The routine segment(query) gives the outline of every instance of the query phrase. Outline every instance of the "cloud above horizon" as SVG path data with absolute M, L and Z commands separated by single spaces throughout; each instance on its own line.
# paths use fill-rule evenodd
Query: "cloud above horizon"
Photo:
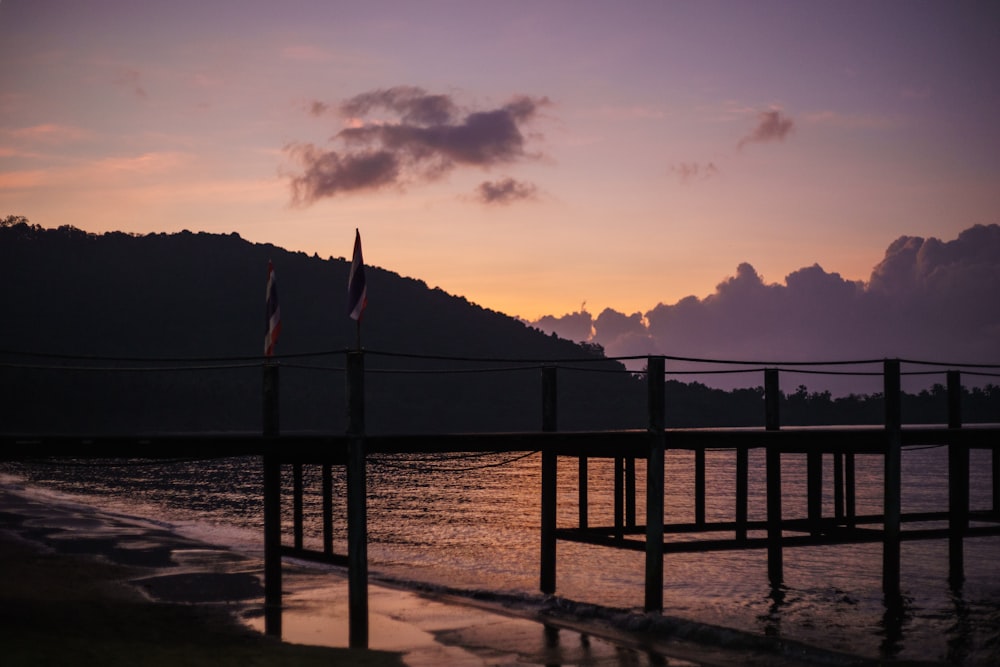
M 720 172 L 714 162 L 708 162 L 703 164 L 698 162 L 682 162 L 671 166 L 671 170 L 678 178 L 682 184 L 689 184 L 701 180 L 707 180 L 715 176 Z
M 523 182 L 508 177 L 495 181 L 485 181 L 477 187 L 476 194 L 479 201 L 486 204 L 506 205 L 517 201 L 535 199 L 537 194 L 537 188 L 534 184 Z
M 738 265 L 736 273 L 720 282 L 713 293 L 701 298 L 689 296 L 673 304 L 659 304 L 645 313 L 624 314 L 607 307 L 595 318 L 584 309 L 559 317 L 548 315 L 530 324 L 573 340 L 600 343 L 609 356 L 660 354 L 701 358 L 778 361 L 873 359 L 891 357 L 954 362 L 1000 363 L 1000 240 L 1000 224 L 967 228 L 952 241 L 904 235 L 889 245 L 881 262 L 873 268 L 869 281 L 851 281 L 816 264 L 794 271 L 781 283 L 766 283 L 749 262 Z
M 782 113 L 781 109 L 770 109 L 758 113 L 758 122 L 754 129 L 740 140 L 737 148 L 741 150 L 748 144 L 753 143 L 763 143 L 779 141 L 783 141 L 794 128 L 794 121 Z
M 500 107 L 483 111 L 467 111 L 460 108 L 450 95 L 431 94 L 415 86 L 400 86 L 361 93 L 341 103 L 335 111 L 346 125 L 331 138 L 334 148 L 323 148 L 311 143 L 294 143 L 284 149 L 302 171 L 291 180 L 293 203 L 307 205 L 322 199 L 347 193 L 434 181 L 461 167 L 489 168 L 535 157 L 526 150 L 525 126 L 537 117 L 539 110 L 550 103 L 548 98 L 519 95 Z M 478 189 L 477 199 L 486 203 L 507 202 L 533 194 L 534 186 L 507 179 Z M 334 109 L 321 101 L 313 101 L 307 111 L 318 118 Z

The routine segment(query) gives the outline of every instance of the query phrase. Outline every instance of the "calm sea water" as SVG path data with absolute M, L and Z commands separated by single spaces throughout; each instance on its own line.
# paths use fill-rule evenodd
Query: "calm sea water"
M 773 592 L 768 582 L 765 550 L 665 556 L 664 616 L 756 634 L 778 636 L 864 657 L 930 660 L 969 665 L 1000 664 L 1000 537 L 966 539 L 966 580 L 960 588 L 949 587 L 947 540 L 902 543 L 902 615 L 887 614 L 881 594 L 881 544 L 786 549 L 784 586 Z M 372 575 L 481 594 L 511 596 L 525 603 L 543 603 L 538 590 L 540 493 L 540 456 L 488 455 L 372 456 L 369 468 L 369 556 Z M 172 523 L 180 532 L 259 554 L 262 530 L 260 461 L 249 458 L 176 463 L 103 466 L 52 464 L 6 467 L 28 482 L 86 496 L 105 508 Z M 604 608 L 642 611 L 644 554 L 559 541 L 556 594 L 567 601 Z M 903 512 L 947 508 L 947 451 L 943 448 L 905 449 L 903 457 Z M 694 521 L 693 453 L 667 452 L 666 520 L 670 522 Z M 731 450 L 707 453 L 708 520 L 734 519 L 735 456 Z M 612 460 L 590 460 L 590 525 L 613 525 Z M 857 456 L 857 513 L 881 513 L 882 457 Z M 805 456 L 783 456 L 784 518 L 806 516 Z M 321 549 L 319 466 L 305 466 L 305 545 Z M 571 528 L 578 521 L 576 459 L 560 459 L 558 525 Z M 988 509 L 992 503 L 989 453 L 973 451 L 971 508 Z M 750 520 L 765 519 L 764 452 L 750 452 Z M 345 481 L 342 471 L 334 470 L 335 552 L 346 553 Z M 283 510 L 287 544 L 291 542 L 291 470 L 286 465 Z M 831 459 L 826 457 L 824 515 L 833 515 Z M 644 517 L 644 464 L 637 463 L 637 517 Z

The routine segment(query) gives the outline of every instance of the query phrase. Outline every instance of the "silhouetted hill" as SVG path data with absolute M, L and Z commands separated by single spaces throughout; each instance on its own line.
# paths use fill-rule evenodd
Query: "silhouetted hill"
M 275 262 L 284 328 L 277 349 L 281 365 L 281 430 L 342 432 L 345 427 L 343 352 L 355 344 L 355 324 L 346 315 L 347 260 L 321 259 L 228 235 L 185 232 L 139 236 L 116 232 L 96 236 L 68 226 L 50 231 L 11 217 L 0 221 L 0 314 L 0 431 L 108 433 L 120 432 L 257 431 L 261 426 L 261 378 L 267 261 Z M 366 359 L 366 420 L 369 433 L 536 430 L 541 420 L 540 360 L 590 359 L 588 363 L 559 363 L 559 428 L 643 428 L 646 423 L 646 384 L 594 348 L 549 336 L 517 320 L 391 272 L 368 265 L 369 304 L 363 330 Z M 765 405 L 761 387 L 726 391 L 670 379 L 666 388 L 668 426 L 762 426 Z M 881 395 L 834 397 L 800 388 L 782 396 L 782 424 L 878 423 L 883 415 Z M 944 422 L 947 402 L 943 386 L 903 398 L 904 422 Z M 964 391 L 963 412 L 966 421 L 1000 421 L 1000 388 L 992 384 Z M 533 360 L 507 363 L 482 359 Z M 469 359 L 448 362 L 434 356 Z
M 281 359 L 281 410 L 282 430 L 342 430 L 344 419 L 342 351 L 355 343 L 354 322 L 346 316 L 347 260 L 323 259 L 243 240 L 239 236 L 187 232 L 139 236 L 116 232 L 94 235 L 68 226 L 53 230 L 11 221 L 0 227 L 0 266 L 6 279 L 0 302 L 4 325 L 0 331 L 0 350 L 98 357 L 90 362 L 5 355 L 8 364 L 65 367 L 61 369 L 4 368 L 4 431 L 253 430 L 260 428 L 260 361 L 264 332 L 264 297 L 267 260 L 274 261 L 284 326 L 276 354 L 291 355 L 332 350 L 333 354 Z M 536 365 L 479 362 L 453 363 L 375 354 L 365 356 L 369 432 L 488 429 L 519 430 L 540 427 L 540 373 Z M 366 350 L 416 355 L 483 358 L 574 359 L 600 357 L 595 350 L 544 334 L 517 320 L 386 270 L 367 266 L 369 305 L 364 318 L 363 343 Z M 628 374 L 568 370 L 560 376 L 560 420 L 562 428 L 644 426 L 644 386 Z M 107 361 L 107 358 L 214 359 L 221 361 L 168 363 Z M 129 372 L 70 370 L 79 365 L 143 367 Z M 590 371 L 624 370 L 618 363 L 605 360 L 583 366 Z M 175 370 L 194 365 L 216 367 L 211 370 Z M 462 370 L 456 374 L 442 374 L 443 369 Z

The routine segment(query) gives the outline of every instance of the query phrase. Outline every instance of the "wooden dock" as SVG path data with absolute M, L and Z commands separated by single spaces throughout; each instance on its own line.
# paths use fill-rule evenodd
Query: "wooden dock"
M 261 456 L 264 475 L 265 608 L 267 633 L 281 635 L 281 556 L 288 555 L 346 565 L 349 570 L 350 646 L 368 646 L 366 462 L 369 455 L 462 452 L 537 452 L 541 455 L 539 586 L 543 593 L 557 592 L 557 545 L 560 540 L 645 552 L 645 610 L 662 611 L 664 558 L 670 554 L 766 548 L 768 575 L 773 587 L 783 580 L 783 551 L 795 547 L 882 542 L 882 587 L 888 605 L 900 595 L 900 543 L 911 540 L 948 539 L 950 580 L 960 582 L 964 575 L 963 542 L 971 537 L 1000 535 L 1000 426 L 964 426 L 961 416 L 959 371 L 948 371 L 949 415 L 947 427 L 903 427 L 900 416 L 900 361 L 886 360 L 883 367 L 885 417 L 883 425 L 867 428 L 782 428 L 779 411 L 779 370 L 765 370 L 765 428 L 666 429 L 664 356 L 647 359 L 648 423 L 643 430 L 568 432 L 558 431 L 558 367 L 541 365 L 540 430 L 531 432 L 455 434 L 366 435 L 364 406 L 364 352 L 346 353 L 348 429 L 341 435 L 285 435 L 280 432 L 279 365 L 263 366 L 263 427 L 261 435 L 161 436 L 98 436 L 0 435 L 0 460 L 52 457 L 135 458 L 137 450 L 145 458 Z M 943 446 L 948 448 L 949 507 L 932 512 L 902 513 L 901 451 L 907 446 Z M 664 523 L 664 463 L 667 450 L 694 452 L 694 522 Z M 733 489 L 711 489 L 713 494 L 731 494 L 735 520 L 706 520 L 706 450 L 729 449 L 735 458 L 736 477 Z M 588 463 L 592 459 L 613 459 L 615 472 L 613 525 L 589 525 Z M 855 456 L 876 455 L 884 458 L 882 514 L 856 514 Z M 303 547 L 303 471 L 304 465 L 322 466 L 322 550 Z M 803 455 L 807 462 L 807 494 L 804 518 L 782 517 L 782 458 Z M 975 448 L 992 451 L 992 507 L 972 510 L 969 504 L 969 452 Z M 347 554 L 334 553 L 332 541 L 332 467 L 343 466 L 347 472 Z M 577 472 L 578 522 L 574 527 L 557 526 L 557 469 L 568 458 Z M 749 451 L 764 450 L 766 470 L 766 520 L 748 520 Z M 293 527 L 291 536 L 281 534 L 281 466 L 292 466 Z M 645 521 L 636 516 L 636 460 L 645 462 Z M 822 515 L 823 489 L 833 484 L 834 513 Z M 824 476 L 824 457 L 832 462 L 832 475 Z

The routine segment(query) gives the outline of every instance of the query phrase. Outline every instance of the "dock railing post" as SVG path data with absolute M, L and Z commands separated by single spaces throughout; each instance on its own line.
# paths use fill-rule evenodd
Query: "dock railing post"
M 648 402 L 650 443 L 647 461 L 646 498 L 646 522 L 645 611 L 662 611 L 663 607 L 664 547 L 665 484 L 664 463 L 666 438 L 665 425 L 665 357 L 649 357 L 647 364 Z
M 279 435 L 280 430 L 279 397 L 279 365 L 270 362 L 264 364 L 262 374 L 262 433 L 265 438 L 263 461 L 264 507 L 264 571 L 265 603 L 265 634 L 272 636 L 281 637 L 281 591 L 282 587 L 281 556 L 281 520 L 280 515 L 281 493 L 281 464 L 275 444 L 266 440 Z
M 542 454 L 541 487 L 541 522 L 540 591 L 546 594 L 554 594 L 556 589 L 556 536 L 557 504 L 557 482 L 558 474 L 556 453 L 550 445 L 543 445 Z M 553 432 L 557 430 L 557 367 L 547 365 L 542 367 L 542 432 Z
M 783 581 L 781 453 L 777 442 L 766 442 L 766 485 L 768 564 L 768 576 L 772 587 L 777 588 Z M 780 429 L 780 390 L 778 369 L 765 369 L 765 430 L 776 431 Z
M 948 446 L 949 512 L 949 580 L 953 586 L 959 586 L 964 579 L 964 536 L 968 528 L 969 514 L 969 479 L 970 469 L 968 448 L 952 439 Z M 962 389 L 960 371 L 947 371 L 948 425 L 949 430 L 962 428 L 961 401 Z
M 367 648 L 369 635 L 368 618 L 367 503 L 364 382 L 364 362 L 363 351 L 347 351 L 347 385 L 346 389 L 347 407 L 348 460 L 347 469 L 348 550 L 349 624 L 349 647 L 354 648 Z
M 888 602 L 894 605 L 900 594 L 901 521 L 901 404 L 900 361 L 896 359 L 885 359 L 884 367 L 885 434 L 886 438 L 884 465 L 883 550 L 883 592 Z

